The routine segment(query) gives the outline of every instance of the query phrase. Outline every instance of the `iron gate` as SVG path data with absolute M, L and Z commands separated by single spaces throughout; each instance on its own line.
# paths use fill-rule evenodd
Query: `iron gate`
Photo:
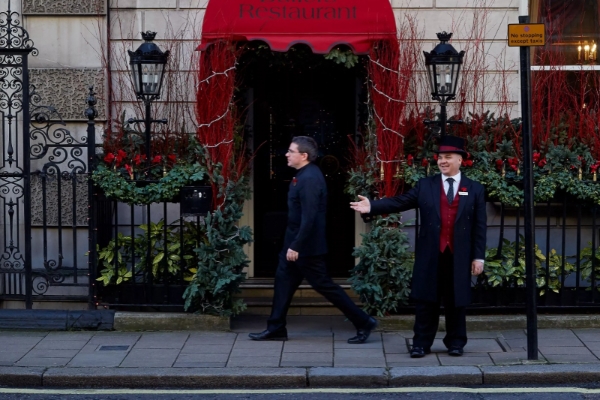
M 32 308 L 34 301 L 87 301 L 93 307 L 88 263 L 86 252 L 88 245 L 88 198 L 89 194 L 88 145 L 93 150 L 94 143 L 87 140 L 88 132 L 93 133 L 93 127 L 78 137 L 67 130 L 57 110 L 50 106 L 45 106 L 29 80 L 28 57 L 39 53 L 28 33 L 20 24 L 18 12 L 12 12 L 8 1 L 8 11 L 0 13 L 0 110 L 2 118 L 0 180 L 0 300 L 25 301 L 26 308 Z M 89 103 L 92 110 L 95 102 L 92 98 Z

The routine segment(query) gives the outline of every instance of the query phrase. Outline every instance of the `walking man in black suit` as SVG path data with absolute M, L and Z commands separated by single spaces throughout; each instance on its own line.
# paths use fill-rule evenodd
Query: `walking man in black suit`
M 460 171 L 462 160 L 466 155 L 463 138 L 451 136 L 445 136 L 440 139 L 437 163 L 441 173 L 421 180 L 405 194 L 390 198 L 385 198 L 371 202 L 365 197 L 359 195 L 359 202 L 350 202 L 351 208 L 369 217 L 375 215 L 395 213 L 417 208 L 421 219 L 416 248 L 415 266 L 413 271 L 411 297 L 416 303 L 413 344 L 410 354 L 411 358 L 420 358 L 429 353 L 438 329 L 440 306 L 443 300 L 446 322 L 446 334 L 443 341 L 450 356 L 461 356 L 467 340 L 465 307 L 471 303 L 471 275 L 478 275 L 483 272 L 486 241 L 486 209 L 483 186 L 462 175 Z
M 334 283 L 327 273 L 325 258 L 327 252 L 326 233 L 327 188 L 324 177 L 319 167 L 313 163 L 318 156 L 318 148 L 314 139 L 304 136 L 294 137 L 286 154 L 288 166 L 298 170 L 290 185 L 288 195 L 288 219 L 283 248 L 279 256 L 279 263 L 276 271 L 272 311 L 265 331 L 258 333 L 250 333 L 249 337 L 254 340 L 287 340 L 286 317 L 293 295 L 305 277 L 314 289 L 342 311 L 357 329 L 357 336 L 348 339 L 348 343 L 357 344 L 364 343 L 377 325 L 377 321 L 356 306 L 340 286 Z

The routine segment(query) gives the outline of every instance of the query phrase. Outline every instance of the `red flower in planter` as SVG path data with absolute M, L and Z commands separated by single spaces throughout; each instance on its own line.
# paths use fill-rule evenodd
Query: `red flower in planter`
M 407 165 L 411 166 L 413 165 L 413 161 L 414 157 L 413 156 L 409 154 L 407 157 Z
M 547 163 L 547 161 L 545 158 L 543 159 L 538 162 L 538 166 L 540 167 L 544 167 Z
M 117 165 L 120 165 L 123 161 L 127 155 L 127 153 L 126 152 L 122 150 L 118 150 L 117 152 L 116 159 Z
M 540 160 L 541 154 L 538 152 L 534 152 L 533 155 L 533 162 L 537 164 Z
M 511 169 L 512 169 L 515 171 L 519 170 L 518 169 L 519 161 L 516 157 L 512 158 L 507 160 L 507 161 Z
M 472 167 L 473 165 L 473 161 L 471 160 L 463 160 L 462 163 L 461 163 L 463 167 Z
M 125 168 L 129 174 L 131 179 L 133 179 L 133 169 L 130 165 L 126 164 L 125 163 Z
M 426 159 L 428 158 L 423 158 L 421 164 L 424 168 L 425 167 L 429 164 L 429 161 Z
M 133 161 L 135 165 L 139 165 L 146 160 L 146 156 L 145 155 L 141 155 L 137 154 L 139 155 L 134 156 Z
M 167 156 L 167 159 L 169 163 L 174 164 L 176 161 L 176 156 L 173 154 L 171 154 Z
M 104 162 L 108 164 L 112 164 L 114 161 L 116 157 L 115 157 L 114 153 L 108 153 L 104 158 Z
M 435 154 L 433 156 L 434 161 L 437 161 L 438 160 L 438 156 L 439 155 Z
M 496 168 L 499 170 L 501 170 L 503 166 L 503 160 L 498 159 L 497 161 L 496 159 Z
M 153 165 L 154 164 L 158 164 L 162 162 L 162 157 L 160 155 L 156 155 L 152 160 Z

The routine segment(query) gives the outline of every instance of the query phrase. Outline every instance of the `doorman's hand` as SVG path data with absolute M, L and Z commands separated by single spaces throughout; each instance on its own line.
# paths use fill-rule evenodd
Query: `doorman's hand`
M 361 213 L 369 213 L 371 209 L 371 207 L 369 199 L 363 196 L 359 195 L 358 196 L 358 197 L 360 201 L 358 202 L 350 202 L 350 207 L 354 210 Z
M 476 276 L 482 273 L 483 271 L 483 263 L 480 261 L 473 260 L 471 266 L 471 273 Z
M 299 253 L 291 249 L 288 249 L 287 252 L 286 257 L 287 261 L 297 261 L 298 259 Z

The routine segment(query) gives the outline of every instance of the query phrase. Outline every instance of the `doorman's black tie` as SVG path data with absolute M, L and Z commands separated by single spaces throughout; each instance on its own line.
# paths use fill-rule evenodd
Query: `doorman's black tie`
M 449 185 L 449 187 L 447 193 L 448 204 L 452 204 L 454 196 L 453 184 L 454 180 L 453 178 L 448 178 L 447 181 Z

